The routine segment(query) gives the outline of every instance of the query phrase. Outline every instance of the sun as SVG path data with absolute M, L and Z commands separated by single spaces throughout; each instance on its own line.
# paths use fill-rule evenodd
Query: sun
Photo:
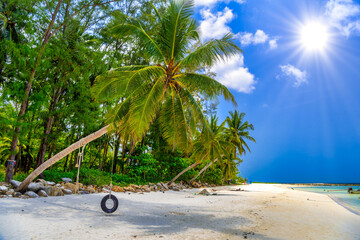
M 314 21 L 315 22 L 310 22 L 302 26 L 300 30 L 300 41 L 303 46 L 306 50 L 313 51 L 321 51 L 325 49 L 327 45 L 329 36 L 327 28 L 323 23 Z

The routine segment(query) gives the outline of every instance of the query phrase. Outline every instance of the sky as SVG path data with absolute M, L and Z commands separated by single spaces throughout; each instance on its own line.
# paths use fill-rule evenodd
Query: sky
M 199 21 L 202 41 L 220 38 L 229 32 L 233 33 L 235 41 L 244 52 L 213 66 L 211 71 L 216 73 L 216 79 L 228 87 L 234 95 L 238 104 L 237 107 L 221 99 L 217 109 L 221 120 L 225 119 L 229 111 L 238 110 L 246 113 L 246 119 L 256 127 L 252 134 L 257 144 L 250 144 L 251 152 L 242 157 L 244 162 L 239 166 L 241 175 L 252 181 L 288 183 L 305 182 L 360 183 L 360 0 L 195 0 L 196 10 L 195 18 Z

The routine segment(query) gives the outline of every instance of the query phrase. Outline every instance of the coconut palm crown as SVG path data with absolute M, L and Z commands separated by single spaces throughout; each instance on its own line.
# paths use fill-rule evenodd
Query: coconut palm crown
M 162 14 L 154 7 L 155 12 L 158 18 L 158 24 L 149 31 L 136 19 L 129 18 L 122 24 L 116 26 L 112 29 L 115 35 L 132 40 L 131 44 L 141 43 L 144 50 L 144 57 L 148 59 L 151 64 L 142 66 L 122 66 L 105 73 L 98 77 L 93 88 L 94 97 L 100 101 L 122 99 L 108 115 L 108 120 L 115 125 L 117 130 L 131 136 L 135 142 L 140 140 L 148 130 L 155 117 L 158 117 L 161 128 L 161 134 L 172 146 L 187 150 L 194 136 L 196 128 L 206 125 L 200 104 L 195 99 L 196 95 L 204 96 L 209 99 L 213 99 L 220 95 L 236 104 L 233 96 L 226 87 L 214 79 L 194 69 L 199 69 L 212 66 L 216 61 L 224 60 L 242 51 L 233 41 L 230 33 L 219 39 L 214 39 L 204 42 L 200 42 L 197 22 L 192 17 L 194 6 L 193 1 L 186 0 L 170 1 L 169 5 Z
M 246 154 L 246 150 L 250 151 L 251 152 L 249 147 L 246 141 L 251 141 L 255 143 L 256 143 L 256 140 L 251 136 L 250 135 L 250 131 L 254 129 L 253 125 L 248 122 L 249 121 L 244 121 L 245 116 L 246 114 L 242 112 L 243 113 L 239 113 L 236 109 L 233 113 L 232 111 L 229 112 L 230 116 L 227 117 L 225 121 L 227 125 L 228 126 L 227 131 L 228 140 L 235 146 L 233 151 L 233 157 L 236 158 L 236 149 L 240 155 Z

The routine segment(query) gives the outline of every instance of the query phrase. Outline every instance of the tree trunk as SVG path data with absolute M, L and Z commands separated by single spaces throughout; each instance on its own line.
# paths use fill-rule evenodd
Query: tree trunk
M 125 153 L 126 149 L 126 141 L 124 138 L 122 146 L 122 153 L 120 165 L 120 173 L 124 173 L 125 165 L 125 160 L 124 162 L 126 151 Z
M 34 66 L 31 72 L 31 74 L 26 86 L 24 97 L 17 119 L 19 124 L 21 122 L 24 115 L 27 107 L 33 80 L 34 80 L 38 65 L 43 53 L 46 46 L 51 36 L 51 32 L 58 12 L 59 11 L 62 0 L 59 0 L 55 10 L 52 15 L 52 19 L 49 24 L 44 35 L 43 41 L 37 56 L 35 60 Z M 21 126 L 16 126 L 15 129 L 10 150 L 10 157 L 8 161 L 11 163 L 7 165 L 6 176 L 7 181 L 10 181 L 12 179 L 13 175 L 14 160 L 16 155 L 16 151 L 18 140 L 19 134 L 21 130 Z
M 189 184 L 191 185 L 193 181 L 194 181 L 205 171 L 214 163 L 217 162 L 218 159 L 215 159 L 215 160 L 211 162 L 202 169 L 201 170 L 195 177 L 190 180 Z
M 27 186 L 40 174 L 46 169 L 57 162 L 65 157 L 72 152 L 79 148 L 100 137 L 105 134 L 109 131 L 110 125 L 107 125 L 101 129 L 94 133 L 93 133 L 86 137 L 81 139 L 77 142 L 71 145 L 42 164 L 31 173 L 20 185 L 16 190 L 17 191 L 24 191 Z
M 54 111 L 62 93 L 63 92 L 61 88 L 55 88 L 48 111 L 48 116 L 44 125 L 44 131 L 43 135 L 37 156 L 36 165 L 36 167 L 39 167 L 44 161 L 47 148 L 48 144 L 48 137 L 52 130 L 55 116 L 53 115 L 53 111 Z
M 108 137 L 106 140 L 105 147 L 103 151 L 103 155 L 102 158 L 99 158 L 99 171 L 102 171 L 103 166 L 105 165 L 107 153 L 108 152 L 109 142 L 110 139 Z
M 200 162 L 195 162 L 195 163 L 191 165 L 182 171 L 171 180 L 168 184 L 169 185 L 171 184 L 175 181 L 183 174 L 193 168 L 200 164 Z
M 89 168 L 91 169 L 93 166 L 99 154 L 101 153 L 102 143 L 100 142 L 98 151 L 96 152 L 98 153 L 96 153 L 94 158 L 90 164 Z
M 14 172 L 15 175 L 17 171 L 19 167 L 19 166 L 21 163 L 22 152 L 23 150 L 21 145 L 19 145 L 19 149 L 17 154 L 16 156 L 16 160 L 17 164 L 15 164 L 13 172 Z
M 118 156 L 118 152 L 120 145 L 120 140 L 119 138 L 115 141 L 114 146 L 114 150 L 113 163 L 113 167 L 112 172 L 113 174 L 116 173 L 116 168 L 118 159 L 117 154 Z

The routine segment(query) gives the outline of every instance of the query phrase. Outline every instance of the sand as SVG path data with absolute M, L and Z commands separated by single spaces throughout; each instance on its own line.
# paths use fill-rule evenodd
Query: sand
M 245 186 L 220 187 L 215 188 L 217 195 L 205 196 L 193 194 L 200 189 L 191 189 L 179 192 L 169 191 L 164 193 L 158 192 L 140 194 L 136 193 L 115 193 L 119 200 L 119 209 L 113 214 L 106 214 L 101 211 L 100 202 L 104 194 L 78 195 L 32 199 L 0 199 L 0 239 L 245 239 L 360 239 L 360 216 L 353 213 L 341 206 L 325 195 L 294 190 L 284 185 L 262 184 L 253 184 Z M 241 192 L 229 191 L 240 187 L 246 190 Z

